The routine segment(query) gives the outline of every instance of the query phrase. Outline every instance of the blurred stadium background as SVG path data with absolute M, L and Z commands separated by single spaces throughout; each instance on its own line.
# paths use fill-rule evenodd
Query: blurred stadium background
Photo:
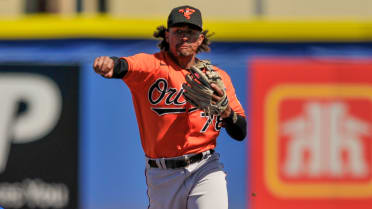
M 144 159 L 129 91 L 122 81 L 103 79 L 92 71 L 92 62 L 97 55 L 126 56 L 141 52 L 153 53 L 157 51 L 157 41 L 151 37 L 157 25 L 165 25 L 170 9 L 187 4 L 199 8 L 203 13 L 205 29 L 215 33 L 212 39 L 212 52 L 199 55 L 229 72 L 249 119 L 248 138 L 242 143 L 232 141 L 223 130 L 218 140 L 218 149 L 226 168 L 231 209 L 371 209 L 372 202 L 372 0 L 280 0 L 209 0 L 201 1 L 165 0 L 161 1 L 89 0 L 0 0 L 0 207 L 7 208 L 119 209 L 126 208 L 135 209 L 148 208 L 144 170 Z

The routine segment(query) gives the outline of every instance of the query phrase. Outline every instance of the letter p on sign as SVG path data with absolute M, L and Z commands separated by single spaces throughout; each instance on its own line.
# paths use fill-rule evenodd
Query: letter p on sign
M 2 73 L 0 76 L 0 173 L 4 171 L 6 166 L 9 150 L 11 143 L 28 143 L 40 139 L 49 133 L 56 125 L 61 114 L 62 102 L 61 92 L 53 80 L 41 75 L 25 73 Z M 25 111 L 21 114 L 17 114 L 18 109 L 21 102 L 25 103 L 27 107 Z

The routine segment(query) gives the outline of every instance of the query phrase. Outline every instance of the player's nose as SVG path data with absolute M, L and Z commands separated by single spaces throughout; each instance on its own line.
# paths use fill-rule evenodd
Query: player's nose
M 184 36 L 180 39 L 185 42 L 188 41 L 188 37 L 186 36 Z

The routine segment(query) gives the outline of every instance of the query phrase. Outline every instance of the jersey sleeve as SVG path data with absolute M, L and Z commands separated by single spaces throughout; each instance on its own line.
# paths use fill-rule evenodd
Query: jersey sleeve
M 245 113 L 243 108 L 241 104 L 236 95 L 235 89 L 231 81 L 231 79 L 229 75 L 224 71 L 218 68 L 217 67 L 217 71 L 220 75 L 221 76 L 225 86 L 226 90 L 227 97 L 229 101 L 229 104 L 233 111 L 240 115 L 245 117 Z
M 128 65 L 128 71 L 124 77 L 123 76 L 124 83 L 125 81 L 128 85 L 132 85 L 139 84 L 146 81 L 159 67 L 161 63 L 151 54 L 141 53 L 131 56 L 126 57 L 122 57 L 119 59 L 124 59 L 127 61 Z

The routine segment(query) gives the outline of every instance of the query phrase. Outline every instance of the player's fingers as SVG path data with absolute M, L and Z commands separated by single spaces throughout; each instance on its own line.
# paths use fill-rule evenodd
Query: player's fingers
M 99 57 L 95 58 L 95 59 L 93 63 L 93 69 L 96 71 L 98 67 L 98 62 L 99 64 L 100 57 Z
M 112 78 L 113 74 L 114 65 L 114 61 L 109 57 L 103 57 L 102 59 L 102 63 L 98 63 L 100 64 L 100 70 L 99 70 L 101 75 L 106 78 Z
M 113 71 L 110 71 L 102 76 L 106 77 L 104 78 L 112 78 L 113 74 Z
M 101 73 L 102 69 L 103 61 L 103 57 L 97 57 L 94 62 L 94 68 L 95 72 L 100 73 Z
M 211 83 L 211 86 L 215 93 L 216 94 L 221 97 L 223 96 L 223 92 L 222 89 L 219 88 L 215 83 Z
M 105 77 L 111 75 L 109 74 L 113 74 L 109 72 L 112 71 L 114 66 L 114 62 L 113 61 L 110 57 L 106 56 L 101 56 L 96 59 L 94 63 L 94 68 L 95 72 Z
M 213 94 L 212 97 L 212 104 L 217 104 L 215 103 L 219 101 L 223 98 L 217 95 Z
M 113 71 L 114 65 L 114 61 L 109 57 L 105 57 L 103 60 L 103 69 L 105 73 L 110 72 L 112 69 Z

